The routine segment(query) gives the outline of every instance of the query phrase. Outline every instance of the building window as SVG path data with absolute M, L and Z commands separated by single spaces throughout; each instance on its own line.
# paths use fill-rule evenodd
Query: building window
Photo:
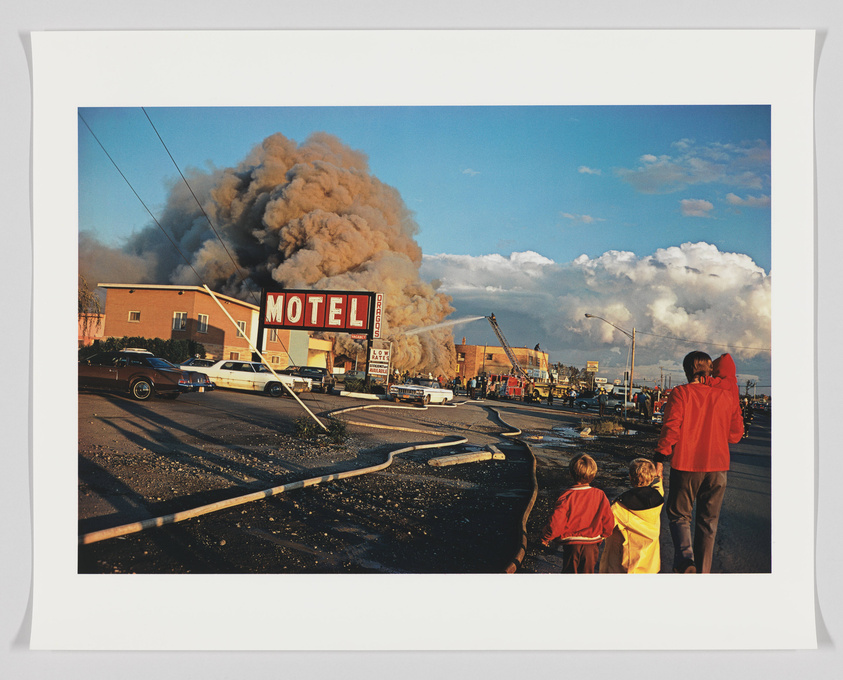
M 229 360 L 239 360 L 240 356 L 240 352 L 230 352 L 229 356 Z
M 466 356 L 465 353 L 457 353 L 457 360 L 460 361 L 465 361 Z
M 280 357 L 276 355 L 271 357 L 271 363 L 274 364 L 280 364 Z
M 128 321 L 131 322 L 140 322 L 140 318 L 141 314 L 140 311 L 130 311 Z
M 202 333 L 208 333 L 208 322 L 209 318 L 208 315 L 202 314 L 198 314 L 198 325 L 197 332 Z
M 278 329 L 272 328 L 274 329 L 270 329 L 269 334 L 269 338 L 268 338 L 270 342 L 277 342 L 279 341 L 278 336 Z
M 486 355 L 486 360 L 491 361 L 495 360 L 494 359 L 494 355 L 490 353 Z
M 244 321 L 237 321 L 238 331 L 237 336 L 238 338 L 245 337 L 247 336 L 245 334 L 246 330 L 246 322 Z
M 172 329 L 180 331 L 186 329 L 187 321 L 187 312 L 174 312 L 173 320 L 173 324 Z

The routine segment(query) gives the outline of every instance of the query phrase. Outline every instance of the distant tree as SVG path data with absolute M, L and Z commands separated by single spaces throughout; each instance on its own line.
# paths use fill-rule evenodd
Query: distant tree
M 92 325 L 97 324 L 102 313 L 102 306 L 99 296 L 96 291 L 91 289 L 84 276 L 78 275 L 78 317 L 82 325 L 83 335 L 88 336 Z
M 205 357 L 206 351 L 203 345 L 191 340 L 180 340 L 155 338 L 131 337 L 116 338 L 112 337 L 101 340 L 95 340 L 93 344 L 88 347 L 80 349 L 79 358 L 84 359 L 101 352 L 121 350 L 127 347 L 145 349 L 157 356 L 173 363 L 178 364 L 193 356 Z

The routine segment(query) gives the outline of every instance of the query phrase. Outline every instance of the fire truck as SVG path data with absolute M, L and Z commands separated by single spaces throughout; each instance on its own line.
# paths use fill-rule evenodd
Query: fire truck
M 546 399 L 552 389 L 554 399 L 560 399 L 565 397 L 571 385 L 565 383 L 536 381 L 529 386 L 532 393 L 531 395 L 534 400 L 539 401 Z
M 488 377 L 487 393 L 490 397 L 506 399 L 531 399 L 533 393 L 531 388 L 532 380 L 520 365 L 511 347 L 505 338 L 498 324 L 494 312 L 486 317 L 499 341 L 512 367 L 511 373 L 504 375 L 492 375 Z
M 497 322 L 495 315 L 492 313 L 487 319 L 501 344 L 512 366 L 512 375 L 506 376 L 491 376 L 502 381 L 506 377 L 506 384 L 499 387 L 498 396 L 504 398 L 514 398 L 529 401 L 540 401 L 547 398 L 548 394 L 552 391 L 554 398 L 562 398 L 566 395 L 570 385 L 564 383 L 537 381 L 530 377 L 520 365 L 511 347 L 504 336 Z
M 492 374 L 487 377 L 487 396 L 491 398 L 506 399 L 523 399 L 527 393 L 524 380 L 515 375 L 509 374 Z

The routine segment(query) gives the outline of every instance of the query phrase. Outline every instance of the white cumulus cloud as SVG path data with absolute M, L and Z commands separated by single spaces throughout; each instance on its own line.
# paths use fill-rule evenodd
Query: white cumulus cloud
M 712 203 L 703 199 L 684 199 L 680 201 L 680 203 L 683 216 L 696 217 L 711 217 L 710 213 L 714 208 Z
M 596 169 L 583 165 L 578 168 L 578 173 L 582 174 L 601 175 L 602 173 L 600 169 Z
M 771 203 L 770 196 L 766 195 L 754 196 L 747 196 L 745 199 L 733 193 L 729 193 L 726 197 L 727 202 L 732 205 L 744 207 L 759 208 L 763 208 L 770 207 Z
M 601 218 L 597 218 L 590 215 L 585 215 L 562 212 L 561 216 L 572 221 L 585 224 L 591 224 L 595 222 L 601 222 L 606 220 Z
M 771 316 L 771 276 L 744 254 L 721 252 L 716 246 L 700 242 L 665 248 L 643 257 L 624 251 L 609 251 L 595 258 L 583 255 L 568 263 L 558 263 L 532 251 L 505 256 L 424 255 L 421 276 L 441 282 L 438 292 L 451 295 L 456 317 L 494 313 L 511 345 L 532 347 L 539 341 L 552 360 L 584 367 L 586 360 L 600 360 L 609 378 L 622 371 L 628 354 L 629 338 L 608 323 L 584 317 L 586 313 L 603 318 L 626 331 L 636 330 L 636 375 L 659 375 L 661 369 L 671 369 L 681 378 L 681 358 L 689 351 L 700 348 L 715 357 L 728 350 L 735 358 L 741 375 L 759 376 L 769 385 Z M 469 343 L 497 342 L 479 321 L 456 332 L 467 334 Z
M 689 186 L 716 183 L 753 190 L 768 188 L 770 183 L 770 148 L 765 142 L 755 141 L 742 144 L 729 144 L 711 143 L 703 145 L 696 144 L 693 140 L 684 139 L 672 144 L 674 154 L 644 154 L 639 159 L 639 166 L 632 168 L 620 168 L 616 170 L 617 175 L 641 193 L 656 194 L 665 194 L 679 191 Z

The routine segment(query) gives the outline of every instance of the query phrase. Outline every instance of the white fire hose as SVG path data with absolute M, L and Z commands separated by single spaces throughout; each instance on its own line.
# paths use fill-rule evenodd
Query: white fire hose
M 467 438 L 460 437 L 446 441 L 412 446 L 391 451 L 384 462 L 376 465 L 292 482 L 179 512 L 88 533 L 80 536 L 78 540 L 80 545 L 89 544 L 179 522 L 298 489 L 317 485 L 322 483 L 355 477 L 379 471 L 389 467 L 396 456 L 414 451 L 448 447 L 467 443 Z M 532 497 L 522 518 L 521 545 L 516 555 L 504 571 L 507 573 L 514 573 L 526 553 L 526 523 L 537 496 L 536 468 L 535 457 L 527 444 L 520 440 L 530 453 L 532 460 Z M 360 422 L 345 421 L 360 426 L 430 434 L 440 434 L 434 432 L 401 427 L 378 425 Z M 392 405 L 372 404 L 347 408 L 331 413 L 329 417 L 342 413 L 373 408 L 411 408 Z M 516 429 L 512 431 L 501 433 L 501 436 L 515 437 L 521 434 L 521 430 Z M 510 427 L 503 419 L 498 411 L 491 407 L 487 407 L 494 413 L 502 423 Z

